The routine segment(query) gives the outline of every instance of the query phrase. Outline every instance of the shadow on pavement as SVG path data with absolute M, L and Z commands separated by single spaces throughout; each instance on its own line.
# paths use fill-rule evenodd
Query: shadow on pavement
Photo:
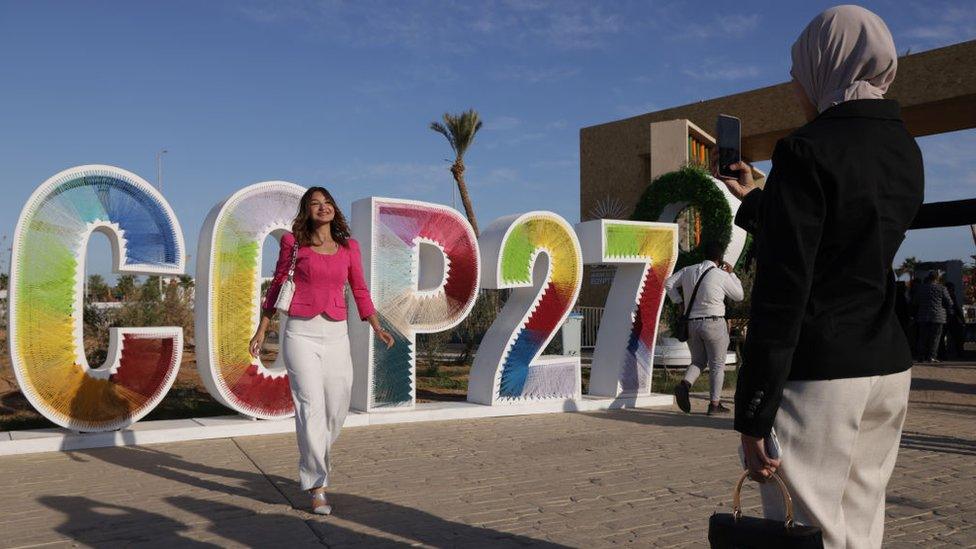
M 221 545 L 227 545 L 226 541 L 231 541 L 246 547 L 295 547 L 323 544 L 309 521 L 295 514 L 256 512 L 252 510 L 224 502 L 185 496 L 170 496 L 163 500 L 177 508 L 197 515 L 208 522 L 202 526 L 209 533 L 220 538 Z M 362 542 L 373 543 L 382 539 L 367 535 Z
M 901 441 L 901 448 L 934 452 L 939 453 L 946 453 L 970 456 L 976 456 L 976 441 L 949 436 L 931 435 L 915 432 L 904 432 Z
M 106 462 L 123 468 L 136 470 L 170 480 L 219 493 L 225 493 L 250 498 L 267 504 L 281 504 L 283 500 L 283 487 L 295 482 L 276 475 L 266 475 L 245 471 L 212 466 L 184 459 L 178 455 L 149 447 L 130 446 L 126 447 L 104 448 L 70 452 L 73 458 L 78 459 L 82 456 Z M 239 482 L 228 484 L 227 480 Z
M 116 546 L 155 542 L 164 539 L 179 547 L 218 547 L 217 545 L 195 541 L 184 537 L 180 534 L 190 529 L 185 524 L 161 514 L 150 512 L 133 507 L 100 502 L 81 496 L 40 496 L 37 501 L 50 508 L 62 512 L 67 518 L 55 528 L 56 531 L 81 543 L 93 546 Z
M 343 527 L 338 521 L 349 522 L 408 539 L 414 544 L 421 543 L 425 546 L 444 547 L 519 547 L 562 548 L 566 546 L 542 540 L 447 520 L 421 510 L 352 494 L 333 493 L 329 496 L 336 509 L 334 518 L 322 521 L 310 522 L 310 526 L 319 533 L 321 539 L 331 547 L 344 545 L 357 546 L 363 543 L 362 534 Z
M 185 496 L 165 497 L 164 501 L 177 508 L 205 519 L 206 525 L 192 520 L 196 527 L 159 513 L 146 511 L 135 507 L 101 502 L 82 496 L 41 496 L 38 502 L 65 515 L 65 519 L 55 530 L 79 543 L 95 547 L 143 544 L 197 548 L 222 547 L 229 541 L 252 547 L 294 547 L 324 544 L 330 547 L 406 547 L 419 545 L 439 547 L 537 547 L 555 549 L 565 546 L 545 541 L 449 521 L 419 510 L 350 494 L 333 494 L 331 499 L 337 508 L 337 514 L 331 517 L 301 516 L 297 514 L 263 513 L 224 502 Z M 196 541 L 187 535 L 191 529 L 205 529 L 212 541 Z M 401 539 L 395 539 L 351 529 L 357 524 Z
M 955 369 L 964 370 L 972 370 L 976 369 L 976 364 L 972 361 L 945 361 L 938 363 L 916 362 L 913 363 L 913 367 L 917 371 L 929 368 L 939 370 Z
M 912 377 L 911 388 L 914 391 L 942 391 L 953 392 L 968 395 L 976 395 L 976 384 L 920 377 Z
M 724 416 L 708 416 L 702 413 L 683 414 L 685 413 L 677 411 L 640 409 L 626 409 L 622 410 L 602 411 L 591 413 L 602 418 L 648 425 L 656 425 L 664 427 L 698 427 L 732 431 L 733 427 L 733 419 L 731 414 Z
M 306 512 L 307 498 L 295 481 L 274 475 L 211 466 L 187 460 L 178 455 L 147 447 L 119 447 L 72 452 L 76 460 L 95 459 L 219 494 L 236 495 L 268 504 L 289 504 L 302 513 L 262 513 L 218 500 L 184 496 L 165 497 L 164 501 L 180 509 L 197 515 L 209 521 L 207 530 L 226 539 L 252 546 L 293 546 L 301 542 L 316 542 L 320 539 L 330 546 L 405 546 L 401 542 L 354 530 L 351 525 L 359 524 L 374 532 L 383 532 L 432 546 L 550 547 L 555 548 L 564 546 L 545 541 L 447 520 L 417 509 L 352 494 L 330 493 L 330 499 L 336 507 L 336 516 L 323 519 Z M 84 497 L 58 497 L 46 496 L 38 499 L 42 504 L 65 513 L 69 518 L 56 530 L 80 542 L 96 545 L 171 540 L 182 546 L 212 547 L 212 545 L 184 538 L 179 534 L 189 529 L 187 525 L 170 517 L 132 507 L 100 502 Z M 145 497 L 151 501 L 157 494 L 146 493 Z

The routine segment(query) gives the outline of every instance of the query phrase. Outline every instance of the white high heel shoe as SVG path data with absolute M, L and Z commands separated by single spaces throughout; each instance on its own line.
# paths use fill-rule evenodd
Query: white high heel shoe
M 313 513 L 323 515 L 331 515 L 332 511 L 332 506 L 328 502 L 325 492 L 321 492 L 317 493 L 313 493 L 312 496 L 313 502 L 312 507 Z

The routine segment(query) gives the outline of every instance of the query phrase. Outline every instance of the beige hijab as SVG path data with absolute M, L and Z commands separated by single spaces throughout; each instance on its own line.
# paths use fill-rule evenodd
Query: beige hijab
M 810 100 L 820 112 L 844 101 L 855 99 L 881 99 L 895 77 L 897 66 L 897 54 L 892 36 L 882 19 L 871 11 L 856 5 L 842 5 L 825 10 L 811 21 L 792 46 L 792 62 L 791 75 L 801 84 Z

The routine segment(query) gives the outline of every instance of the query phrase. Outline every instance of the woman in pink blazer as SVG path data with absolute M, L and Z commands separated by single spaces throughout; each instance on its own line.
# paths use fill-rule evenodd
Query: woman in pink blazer
M 302 196 L 291 233 L 282 236 L 274 278 L 263 303 L 261 321 L 250 343 L 250 353 L 257 357 L 263 344 L 267 327 L 276 310 L 275 306 L 282 283 L 287 279 L 295 245 L 298 249 L 293 277 L 295 290 L 287 315 L 283 315 L 281 347 L 295 406 L 296 431 L 299 448 L 299 476 L 302 489 L 311 492 L 311 508 L 317 514 L 331 514 L 332 508 L 325 495 L 330 467 L 330 449 L 339 434 L 349 407 L 353 372 L 346 322 L 347 308 L 344 289 L 348 281 L 361 320 L 368 321 L 379 338 L 390 348 L 394 342 L 392 336 L 381 327 L 364 278 L 359 244 L 352 239 L 344 216 L 327 190 L 321 187 L 312 187 Z

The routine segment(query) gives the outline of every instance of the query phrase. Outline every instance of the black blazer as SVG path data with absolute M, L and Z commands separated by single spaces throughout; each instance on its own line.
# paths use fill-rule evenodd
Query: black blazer
M 773 166 L 764 189 L 750 192 L 740 206 L 734 222 L 755 236 L 756 275 L 753 288 L 750 319 L 735 396 L 735 430 L 753 436 L 766 437 L 774 421 L 786 381 L 849 378 L 897 373 L 912 367 L 912 358 L 906 337 L 895 315 L 896 289 L 892 261 L 923 200 L 924 174 L 920 150 L 901 119 L 896 100 L 850 100 L 825 110 L 815 119 L 777 142 L 772 159 Z

